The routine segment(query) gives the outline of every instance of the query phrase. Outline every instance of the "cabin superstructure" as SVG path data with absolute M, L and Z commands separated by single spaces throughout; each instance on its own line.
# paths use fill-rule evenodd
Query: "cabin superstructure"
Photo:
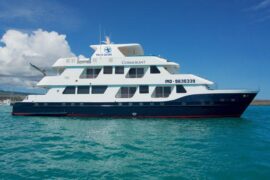
M 207 86 L 213 84 L 212 82 L 191 74 L 178 74 L 179 68 L 179 64 L 167 60 L 157 56 L 145 56 L 143 48 L 138 44 L 102 44 L 89 46 L 95 51 L 90 58 L 79 58 L 75 57 L 58 59 L 53 66 L 59 73 L 57 76 L 46 76 L 36 85 L 48 89 L 47 95 L 39 95 L 29 96 L 26 101 L 50 101 L 54 102 L 67 100 L 73 102 L 79 101 L 84 102 L 95 101 L 110 102 L 135 101 L 133 102 L 156 101 L 163 101 L 172 100 L 191 93 L 190 89 L 194 87 L 207 90 Z

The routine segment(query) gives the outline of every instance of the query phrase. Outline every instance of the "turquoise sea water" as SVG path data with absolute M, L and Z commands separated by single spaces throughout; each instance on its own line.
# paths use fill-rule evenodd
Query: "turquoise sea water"
M 169 179 L 173 178 L 198 179 L 270 179 L 270 107 L 250 106 L 242 118 L 202 119 L 102 119 L 51 117 L 14 117 L 10 115 L 11 107 L 7 106 L 0 106 L 0 179 L 18 179 L 41 178 L 52 179 L 56 178 L 65 179 L 78 179 L 111 178 L 118 179 L 122 178 L 129 179 Z

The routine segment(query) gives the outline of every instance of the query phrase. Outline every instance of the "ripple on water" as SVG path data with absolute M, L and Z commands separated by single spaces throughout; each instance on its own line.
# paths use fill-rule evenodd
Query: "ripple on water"
M 0 177 L 6 179 L 95 179 L 109 179 L 113 177 L 117 179 L 147 179 L 158 178 L 169 179 L 173 178 L 178 179 L 225 179 L 268 179 L 270 175 L 269 171 L 270 167 L 270 132 L 270 107 L 250 107 L 241 119 L 230 118 L 222 119 L 186 120 L 122 119 L 104 119 L 41 117 L 14 117 L 10 115 L 10 107 L 0 107 Z
M 40 140 L 41 142 L 54 141 L 61 141 L 65 138 L 58 136 L 44 136 L 46 137 L 41 137 Z

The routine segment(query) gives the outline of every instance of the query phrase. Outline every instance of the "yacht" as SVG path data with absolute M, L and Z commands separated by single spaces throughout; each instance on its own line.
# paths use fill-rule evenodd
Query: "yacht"
M 75 57 L 58 59 L 52 66 L 58 73 L 53 76 L 45 76 L 38 82 L 37 86 L 47 90 L 45 94 L 39 95 L 29 95 L 21 102 L 16 102 L 13 106 L 12 114 L 20 116 L 78 116 L 85 117 L 146 118 L 198 118 L 221 117 L 240 117 L 259 91 L 245 90 L 221 90 L 212 88 L 213 82 L 198 76 L 191 74 L 183 74 L 179 73 L 179 64 L 165 59 L 158 56 L 146 56 L 141 45 L 136 43 L 130 44 L 117 44 L 111 43 L 108 37 L 104 43 L 90 46 L 94 51 L 90 58 L 79 58 Z

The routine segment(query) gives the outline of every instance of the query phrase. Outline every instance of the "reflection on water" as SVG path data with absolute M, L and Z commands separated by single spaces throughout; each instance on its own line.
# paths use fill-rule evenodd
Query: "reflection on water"
M 140 178 L 159 177 L 168 178 L 172 177 L 193 178 L 205 178 L 209 177 L 218 178 L 264 178 L 269 176 L 270 160 L 269 154 L 270 150 L 270 107 L 250 107 L 242 118 L 206 119 L 108 119 L 51 117 L 14 117 L 10 115 L 10 107 L 2 107 L 0 109 L 0 138 L 0 176 L 8 178 L 38 178 L 88 178 L 92 177 L 103 178 L 109 177 L 122 178 Z

